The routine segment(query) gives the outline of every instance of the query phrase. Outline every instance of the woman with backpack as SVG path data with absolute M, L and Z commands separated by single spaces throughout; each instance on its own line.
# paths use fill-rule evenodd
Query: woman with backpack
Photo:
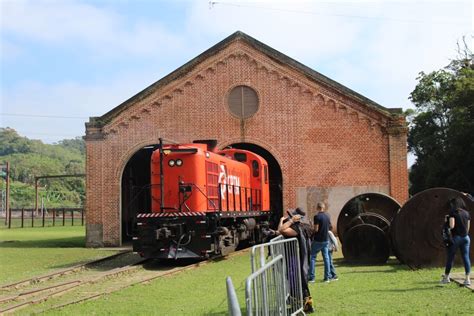
M 465 269 L 465 277 L 464 286 L 471 286 L 470 277 L 471 264 L 469 256 L 470 250 L 470 239 L 469 235 L 470 223 L 470 215 L 466 210 L 466 205 L 461 197 L 457 197 L 449 201 L 450 211 L 447 223 L 451 232 L 452 238 L 452 243 L 449 244 L 447 248 L 447 258 L 445 272 L 440 282 L 445 285 L 450 282 L 449 274 L 453 265 L 456 252 L 458 248 L 460 249 Z

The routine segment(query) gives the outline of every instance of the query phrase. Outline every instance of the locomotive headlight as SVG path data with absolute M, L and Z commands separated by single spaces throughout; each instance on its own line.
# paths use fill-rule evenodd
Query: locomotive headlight
M 171 167 L 173 167 L 175 164 L 175 160 L 172 160 L 172 159 L 168 161 L 168 165 Z
M 176 161 L 176 165 L 179 167 L 180 166 L 182 166 L 183 162 L 181 159 L 177 159 Z

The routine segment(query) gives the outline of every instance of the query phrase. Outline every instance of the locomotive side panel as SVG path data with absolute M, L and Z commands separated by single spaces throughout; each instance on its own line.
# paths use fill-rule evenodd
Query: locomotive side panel
M 269 195 L 269 171 L 267 162 L 260 156 L 252 152 L 240 149 L 226 149 L 219 152 L 247 165 L 249 169 L 250 187 L 254 190 L 249 194 L 252 202 L 252 210 L 269 211 L 270 207 Z

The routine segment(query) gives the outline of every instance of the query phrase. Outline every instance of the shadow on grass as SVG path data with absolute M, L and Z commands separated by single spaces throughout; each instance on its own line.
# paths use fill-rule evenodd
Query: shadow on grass
M 440 287 L 436 284 L 437 285 L 432 284 L 434 285 L 430 287 L 421 287 L 409 288 L 389 289 L 382 289 L 370 290 L 366 292 L 376 292 L 380 293 L 384 292 L 389 293 L 404 293 L 412 291 L 420 292 L 421 291 L 433 291 L 434 288 L 438 288 Z
M 71 237 L 69 238 L 64 238 L 41 240 L 31 240 L 17 241 L 19 240 L 4 241 L 0 242 L 0 248 L 85 248 L 85 237 Z

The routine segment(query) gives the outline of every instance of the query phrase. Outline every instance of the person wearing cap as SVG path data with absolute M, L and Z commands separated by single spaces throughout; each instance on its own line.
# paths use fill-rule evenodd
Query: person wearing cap
M 281 217 L 278 228 L 278 232 L 286 238 L 290 238 L 294 237 L 297 238 L 298 242 L 300 258 L 300 270 L 303 298 L 304 312 L 309 313 L 314 312 L 313 303 L 308 284 L 308 269 L 310 241 L 311 233 L 308 228 L 308 223 L 302 223 L 302 218 L 307 214 L 299 208 L 297 208 L 292 212 L 288 212 L 288 216 Z

